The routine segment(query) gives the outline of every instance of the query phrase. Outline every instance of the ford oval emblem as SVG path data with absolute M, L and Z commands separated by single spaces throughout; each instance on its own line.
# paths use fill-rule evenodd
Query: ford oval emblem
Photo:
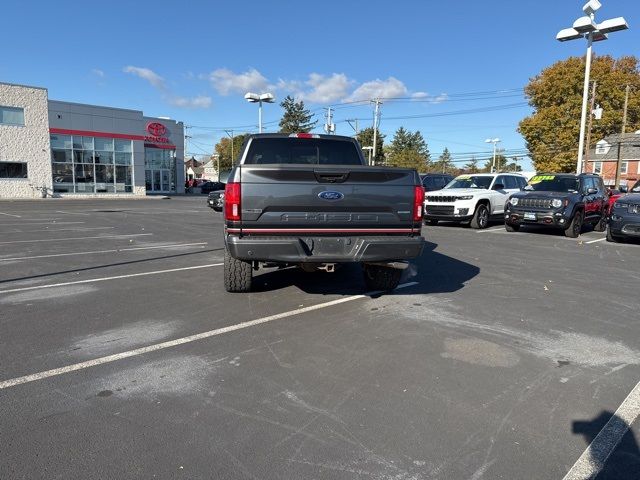
M 340 200 L 344 198 L 344 196 L 341 192 L 333 191 L 324 191 L 320 193 L 319 192 L 318 197 L 325 200 L 335 201 L 336 200 Z

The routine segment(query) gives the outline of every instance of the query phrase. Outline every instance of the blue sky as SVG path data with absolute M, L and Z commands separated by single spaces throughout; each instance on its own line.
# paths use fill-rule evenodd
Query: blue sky
M 318 117 L 318 132 L 324 122 L 324 106 L 336 106 L 334 120 L 339 134 L 354 134 L 346 119 L 358 117 L 361 129 L 372 124 L 372 106 L 366 102 L 343 104 L 373 97 L 403 97 L 402 101 L 383 101 L 380 128 L 389 141 L 398 126 L 421 131 L 435 157 L 447 146 L 457 159 L 491 154 L 491 146 L 483 142 L 488 137 L 501 137 L 503 149 L 514 152 L 524 148 L 524 141 L 516 131 L 518 122 L 530 112 L 521 90 L 530 78 L 552 63 L 574 55 L 584 55 L 585 41 L 558 43 L 554 35 L 579 17 L 585 0 L 383 1 L 267 2 L 156 1 L 112 1 L 105 3 L 70 1 L 25 1 L 3 4 L 3 41 L 0 51 L 0 81 L 47 87 L 52 99 L 143 110 L 149 116 L 168 116 L 184 122 L 192 139 L 189 153 L 206 154 L 230 126 L 237 132 L 257 130 L 257 107 L 243 100 L 245 91 L 272 91 L 279 101 L 289 93 L 303 100 Z M 631 30 L 612 34 L 608 41 L 595 44 L 596 54 L 640 55 L 640 8 L 637 0 L 603 0 L 598 20 L 624 15 Z M 277 104 L 264 106 L 265 130 L 275 130 L 283 110 Z

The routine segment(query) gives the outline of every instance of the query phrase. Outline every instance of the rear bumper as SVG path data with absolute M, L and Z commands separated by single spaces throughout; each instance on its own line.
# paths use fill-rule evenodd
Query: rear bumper
M 421 255 L 425 242 L 424 238 L 420 236 L 411 237 L 395 236 L 332 237 L 324 236 L 311 237 L 241 236 L 226 234 L 225 241 L 228 249 L 232 257 L 243 260 L 289 263 L 338 263 L 361 262 L 376 262 L 413 259 Z

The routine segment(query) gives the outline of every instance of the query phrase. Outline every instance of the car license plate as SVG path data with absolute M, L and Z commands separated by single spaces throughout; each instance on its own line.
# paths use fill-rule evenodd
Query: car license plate
M 524 215 L 524 219 L 527 220 L 536 220 L 536 214 L 534 213 L 529 212 L 525 212 Z

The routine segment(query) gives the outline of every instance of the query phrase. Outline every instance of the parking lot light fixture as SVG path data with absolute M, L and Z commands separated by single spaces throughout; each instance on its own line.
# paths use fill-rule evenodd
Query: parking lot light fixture
M 556 36 L 557 40 L 563 42 L 583 38 L 587 39 L 587 49 L 585 61 L 585 72 L 581 115 L 580 132 L 576 173 L 581 173 L 582 169 L 584 149 L 588 96 L 589 82 L 593 42 L 608 40 L 608 34 L 612 32 L 628 29 L 628 25 L 626 21 L 623 17 L 618 17 L 597 23 L 595 19 L 595 12 L 602 6 L 599 0 L 589 0 L 583 7 L 583 11 L 585 15 L 579 18 L 574 22 L 572 27 L 560 30 Z
M 493 157 L 491 169 L 491 173 L 494 173 L 495 168 L 496 154 L 496 144 L 502 141 L 498 138 L 489 138 L 485 140 L 485 143 L 492 143 L 493 145 Z
M 274 103 L 275 99 L 274 95 L 270 93 L 254 94 L 256 93 L 247 92 L 244 97 L 248 102 L 253 103 L 259 103 L 259 133 L 262 133 L 262 103 Z

